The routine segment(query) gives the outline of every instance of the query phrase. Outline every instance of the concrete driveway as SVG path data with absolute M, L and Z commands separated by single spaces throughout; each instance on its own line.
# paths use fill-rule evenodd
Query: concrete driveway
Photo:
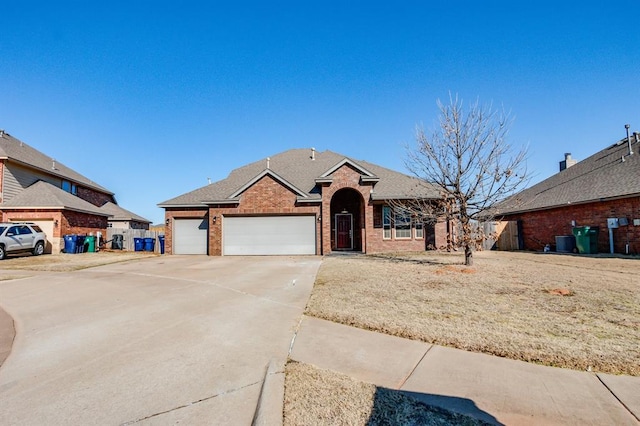
M 272 360 L 284 363 L 294 331 L 306 304 L 321 258 L 317 257 L 234 257 L 164 256 L 121 264 L 116 264 L 69 273 L 51 273 L 23 279 L 0 282 L 0 304 L 15 320 L 17 333 L 12 352 L 0 369 L 0 421 L 3 425 L 82 424 L 116 425 L 121 424 L 251 424 L 267 364 Z

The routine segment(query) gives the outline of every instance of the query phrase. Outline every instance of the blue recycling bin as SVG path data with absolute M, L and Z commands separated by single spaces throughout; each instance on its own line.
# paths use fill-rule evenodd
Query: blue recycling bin
M 65 253 L 74 254 L 76 253 L 76 249 L 77 235 L 65 235 L 64 238 L 64 249 Z
M 86 250 L 84 250 L 85 236 L 78 235 L 76 240 L 75 253 L 82 253 Z
M 134 238 L 134 251 L 143 251 L 144 247 L 144 239 L 142 238 Z
M 144 238 L 144 250 L 153 252 L 155 247 L 155 239 L 153 238 Z
M 165 248 L 165 236 L 163 235 L 159 235 L 158 237 L 160 250 L 160 254 L 164 254 Z

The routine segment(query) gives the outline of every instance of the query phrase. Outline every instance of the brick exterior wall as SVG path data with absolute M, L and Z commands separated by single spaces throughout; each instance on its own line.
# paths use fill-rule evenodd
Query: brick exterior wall
M 78 185 L 77 190 L 77 196 L 82 199 L 94 205 L 99 207 L 103 206 L 106 202 L 115 202 L 114 196 L 83 187 Z
M 106 238 L 107 232 L 107 218 L 105 217 L 70 211 L 50 210 L 22 210 L 20 211 L 4 211 L 2 214 L 2 221 L 20 220 L 25 221 L 50 220 L 54 220 L 53 235 L 51 238 L 54 247 L 64 248 L 64 236 L 73 234 L 78 235 L 92 235 L 96 236 L 100 231 L 102 238 Z
M 383 231 L 381 227 L 374 227 L 374 211 L 381 208 L 381 204 L 374 204 L 370 196 L 374 183 L 361 183 L 361 174 L 348 165 L 344 165 L 332 174 L 332 182 L 321 185 L 322 203 L 313 204 L 297 203 L 297 196 L 288 188 L 268 175 L 262 178 L 241 194 L 239 203 L 232 205 L 212 205 L 207 208 L 165 208 L 165 219 L 169 224 L 165 229 L 165 254 L 172 254 L 173 242 L 172 224 L 175 218 L 205 218 L 208 214 L 208 254 L 215 256 L 222 255 L 222 231 L 225 217 L 234 216 L 273 215 L 312 215 L 316 217 L 316 255 L 328 254 L 335 249 L 332 236 L 335 232 L 332 217 L 336 212 L 331 210 L 331 202 L 334 195 L 345 188 L 354 191 L 349 195 L 354 201 L 350 205 L 360 205 L 360 211 L 348 211 L 354 216 L 354 226 L 360 224 L 359 229 L 353 229 L 355 246 L 359 247 L 363 252 L 370 253 L 394 251 L 422 251 L 426 248 L 427 227 L 425 227 L 425 238 L 415 239 L 413 233 L 411 239 L 396 240 L 394 234 L 390 240 L 383 240 Z M 436 247 L 444 246 L 446 242 L 446 224 L 439 223 L 434 226 Z
M 633 226 L 633 219 L 640 219 L 640 197 L 613 200 L 576 205 L 568 205 L 564 207 L 506 216 L 504 220 L 522 220 L 522 231 L 525 250 L 541 251 L 547 243 L 555 247 L 555 236 L 572 235 L 572 221 L 575 221 L 576 226 L 599 226 L 598 243 L 598 252 L 603 253 L 610 253 L 609 234 L 607 226 L 607 218 L 628 218 L 629 226 L 622 226 L 613 230 L 615 253 L 626 253 L 626 245 L 629 244 L 629 254 L 640 254 L 640 226 Z
M 211 206 L 209 210 L 209 255 L 222 255 L 222 229 L 225 216 L 273 215 L 312 215 L 317 218 L 320 213 L 320 208 L 318 204 L 300 204 L 296 203 L 297 196 L 291 190 L 269 176 L 265 176 L 245 191 L 240 197 L 240 202 L 235 206 Z M 316 219 L 316 254 L 322 254 L 319 223 Z

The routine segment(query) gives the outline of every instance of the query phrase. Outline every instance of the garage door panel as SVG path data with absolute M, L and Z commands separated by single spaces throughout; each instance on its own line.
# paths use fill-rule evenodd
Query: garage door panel
M 224 255 L 314 255 L 316 251 L 316 239 L 315 216 L 260 216 L 258 217 L 225 217 L 223 224 Z
M 207 247 L 208 225 L 207 218 L 203 219 L 174 219 L 173 236 L 174 243 L 173 254 L 207 254 Z

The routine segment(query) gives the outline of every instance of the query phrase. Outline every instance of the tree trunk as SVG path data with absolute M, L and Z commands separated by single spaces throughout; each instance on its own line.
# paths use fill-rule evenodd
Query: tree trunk
M 464 246 L 465 252 L 465 265 L 468 266 L 472 266 L 473 264 L 473 254 L 471 246 L 469 244 L 465 244 L 465 248 Z

